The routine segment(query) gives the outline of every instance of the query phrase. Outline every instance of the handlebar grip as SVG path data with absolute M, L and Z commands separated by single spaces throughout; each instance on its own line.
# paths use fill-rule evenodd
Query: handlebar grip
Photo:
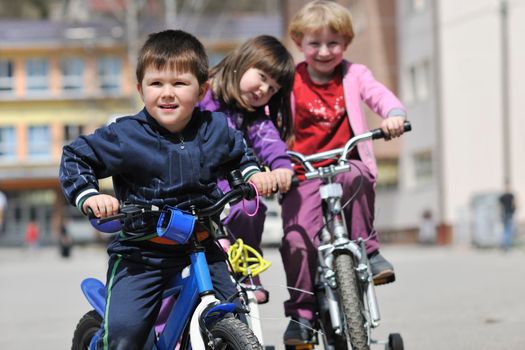
M 122 217 L 120 213 L 118 215 L 100 219 L 96 217 L 92 210 L 88 207 L 87 211 L 87 215 L 91 225 L 97 230 L 101 232 L 108 233 L 114 233 L 120 231 L 122 227 L 120 221 L 115 219 Z
M 381 139 L 385 137 L 385 135 L 382 129 L 379 128 L 371 130 L 372 135 L 372 139 Z M 412 127 L 410 121 L 405 121 L 403 127 L 404 127 L 404 131 L 407 132 L 412 130 Z
M 87 213 L 88 219 L 97 219 L 95 215 L 90 207 L 87 207 Z
M 243 186 L 242 189 L 243 193 L 243 197 L 248 200 L 250 200 L 254 199 L 257 195 L 256 188 L 255 190 L 255 185 L 248 184 L 248 186 Z

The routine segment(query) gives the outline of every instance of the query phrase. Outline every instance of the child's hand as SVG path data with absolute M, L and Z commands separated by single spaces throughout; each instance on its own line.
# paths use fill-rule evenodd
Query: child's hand
M 389 140 L 401 136 L 404 132 L 404 125 L 405 117 L 399 116 L 387 117 L 382 123 L 380 127 L 385 135 L 385 140 Z
M 277 191 L 277 181 L 274 175 L 270 172 L 260 172 L 251 176 L 249 179 L 256 187 L 260 195 L 265 196 L 269 196 L 273 194 L 273 192 Z
M 282 168 L 273 169 L 271 173 L 275 176 L 279 190 L 280 193 L 284 193 L 290 190 L 292 179 L 294 172 L 290 169 Z
M 98 218 L 102 218 L 118 214 L 119 204 L 118 200 L 114 197 L 109 195 L 103 194 L 100 194 L 87 198 L 83 204 L 82 209 L 87 214 L 87 208 L 91 208 L 94 214 Z

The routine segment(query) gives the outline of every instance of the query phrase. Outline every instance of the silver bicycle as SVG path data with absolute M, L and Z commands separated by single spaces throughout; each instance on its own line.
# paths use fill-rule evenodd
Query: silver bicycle
M 341 184 L 335 181 L 335 175 L 351 170 L 347 155 L 362 140 L 385 138 L 381 129 L 375 129 L 350 139 L 343 148 L 318 153 L 306 156 L 297 152 L 289 151 L 294 163 L 302 165 L 306 171 L 305 180 L 321 179 L 323 183 L 319 190 L 323 205 L 323 226 L 320 232 L 320 244 L 318 248 L 318 270 L 316 276 L 314 292 L 317 300 L 317 315 L 314 325 L 317 334 L 321 336 L 325 349 L 338 349 L 368 350 L 372 344 L 384 344 L 386 350 L 403 350 L 403 340 L 399 333 L 390 334 L 388 340 L 380 341 L 372 338 L 372 329 L 379 327 L 380 315 L 364 239 L 351 240 L 342 211 L 344 204 L 341 199 L 343 192 Z M 337 158 L 336 164 L 316 168 L 312 163 Z M 407 121 L 404 126 L 405 131 L 411 131 L 411 124 Z M 293 345 L 286 348 L 293 349 Z M 315 342 L 319 343 L 316 336 Z

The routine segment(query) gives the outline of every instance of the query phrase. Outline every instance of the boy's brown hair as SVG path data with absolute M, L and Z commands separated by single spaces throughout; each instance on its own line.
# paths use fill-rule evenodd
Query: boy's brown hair
M 297 12 L 292 19 L 289 25 L 289 35 L 296 44 L 300 43 L 306 33 L 314 33 L 324 28 L 329 28 L 334 32 L 343 36 L 347 45 L 351 43 L 355 35 L 353 28 L 351 12 L 348 9 L 334 1 L 316 0 L 308 3 Z
M 190 34 L 181 30 L 167 30 L 156 33 L 151 33 L 139 52 L 136 72 L 137 82 L 141 84 L 147 68 L 153 65 L 156 69 L 161 70 L 168 68 L 182 72 L 190 72 L 196 77 L 200 85 L 204 84 L 208 78 L 208 57 L 202 44 L 197 38 Z

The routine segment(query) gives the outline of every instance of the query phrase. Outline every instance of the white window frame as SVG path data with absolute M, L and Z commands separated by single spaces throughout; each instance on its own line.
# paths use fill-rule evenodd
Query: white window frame
M 16 152 L 17 148 L 16 139 L 17 141 L 16 135 L 16 131 L 15 127 L 11 126 L 2 126 L 0 129 L 0 159 L 5 160 L 16 160 Z
M 33 159 L 46 159 L 51 157 L 51 140 L 50 127 L 47 125 L 32 125 L 28 127 L 27 146 L 27 152 L 28 158 Z
M 84 89 L 84 79 L 85 63 L 82 58 L 74 57 L 67 57 L 69 58 L 64 58 L 60 61 L 61 83 L 61 88 L 64 93 L 78 92 L 82 92 Z
M 12 94 L 14 90 L 14 64 L 12 60 L 8 59 L 0 59 L 0 94 Z
M 103 56 L 98 61 L 98 70 L 99 90 L 106 92 L 120 92 L 122 87 L 121 80 L 122 82 L 122 61 L 119 57 L 115 56 Z
M 434 176 L 434 170 L 433 168 L 434 158 L 432 150 L 425 150 L 423 151 L 419 151 L 413 154 L 414 174 L 414 178 L 417 185 L 427 184 L 433 180 Z
M 68 144 L 70 143 L 83 134 L 84 130 L 84 126 L 79 124 L 67 124 L 65 125 L 64 126 L 64 141 L 63 139 L 64 144 Z
M 26 62 L 26 90 L 30 93 L 46 92 L 49 91 L 49 73 L 50 69 L 48 59 L 44 58 L 29 58 Z

